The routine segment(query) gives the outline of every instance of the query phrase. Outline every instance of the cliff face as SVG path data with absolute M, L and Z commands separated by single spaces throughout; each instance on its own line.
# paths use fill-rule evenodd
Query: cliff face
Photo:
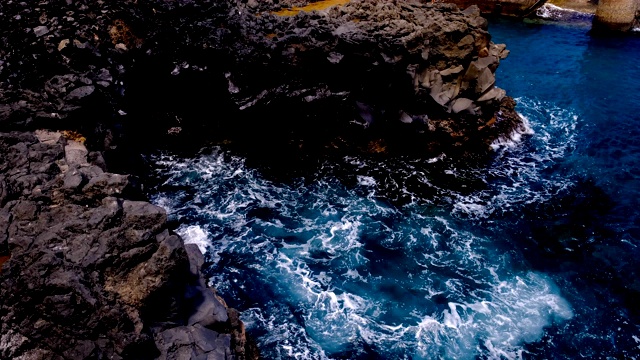
M 0 264 L 0 313 L 1 321 L 0 358 L 215 358 L 245 357 L 244 329 L 235 311 L 226 307 L 200 276 L 201 254 L 170 231 L 164 211 L 144 201 L 143 192 L 134 177 L 107 172 L 131 168 L 140 149 L 176 140 L 197 144 L 204 139 L 225 139 L 260 151 L 273 148 L 303 152 L 407 152 L 417 155 L 485 153 L 490 143 L 521 125 L 512 100 L 495 85 L 495 69 L 508 52 L 503 45 L 491 44 L 486 22 L 475 7 L 461 12 L 455 6 L 406 1 L 355 1 L 318 12 L 285 16 L 276 13 L 284 5 L 305 5 L 305 0 L 276 5 L 269 1 L 93 1 L 47 0 L 34 4 L 12 1 L 0 2 Z
M 329 139 L 356 133 L 348 142 L 355 145 L 363 138 L 386 143 L 386 149 L 429 155 L 466 148 L 482 151 L 496 138 L 514 128 L 520 122 L 513 110 L 513 102 L 503 91 L 495 86 L 495 71 L 501 59 L 508 55 L 505 46 L 491 43 L 486 21 L 474 7 L 461 12 L 452 4 L 433 5 L 416 2 L 352 1 L 342 6 L 330 8 L 320 13 L 300 13 L 295 16 L 282 16 L 269 12 L 269 6 L 247 6 L 230 17 L 229 21 L 239 41 L 229 45 L 233 60 L 225 73 L 231 100 L 252 125 L 273 127 L 274 121 L 263 122 L 265 114 L 274 114 L 296 133 L 303 145 L 306 139 L 323 135 Z M 299 119 L 308 119 L 302 127 Z
M 35 9 L 13 2 L 1 5 L 3 17 L 1 79 L 4 88 L 0 110 L 0 123 L 5 129 L 17 126 L 80 129 L 95 150 L 114 149 L 121 133 L 135 134 L 135 140 L 179 133 L 190 139 L 199 136 L 231 138 L 251 144 L 261 142 L 268 134 L 280 139 L 284 132 L 295 135 L 280 142 L 303 142 L 307 148 L 328 146 L 338 137 L 356 133 L 348 140 L 383 138 L 402 140 L 390 149 L 407 147 L 421 155 L 452 151 L 468 145 L 484 150 L 489 143 L 518 124 L 511 100 L 495 84 L 494 71 L 507 52 L 504 46 L 491 44 L 486 22 L 475 8 L 462 12 L 450 4 L 436 5 L 418 2 L 355 1 L 319 12 L 285 16 L 273 14 L 288 2 L 277 6 L 268 1 L 244 3 L 204 1 L 147 2 L 119 1 L 89 5 L 52 0 Z M 153 128 L 140 119 L 153 119 Z M 310 119 L 303 127 L 300 119 Z

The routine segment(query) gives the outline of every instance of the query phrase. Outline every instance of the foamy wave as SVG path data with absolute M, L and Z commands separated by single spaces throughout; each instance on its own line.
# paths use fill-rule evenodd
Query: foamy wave
M 207 232 L 198 225 L 189 225 L 191 226 L 181 227 L 175 231 L 182 237 L 185 244 L 196 244 L 202 253 L 206 253 L 207 249 L 211 244 Z
M 536 11 L 536 15 L 541 18 L 557 21 L 585 21 L 593 19 L 593 14 L 578 11 L 570 9 L 563 8 L 549 3 L 546 3 Z
M 511 148 L 517 146 L 522 140 L 523 135 L 533 135 L 535 132 L 531 127 L 527 118 L 521 114 L 518 115 L 522 118 L 522 123 L 508 135 L 500 137 L 497 139 L 490 145 L 493 150 L 497 150 L 504 147 Z
M 506 140 L 502 140 L 495 148 L 499 148 L 494 166 L 486 170 L 472 170 L 472 174 L 466 173 L 462 176 L 473 176 L 474 171 L 478 177 L 490 177 L 494 179 L 492 186 L 469 194 L 450 192 L 453 200 L 453 213 L 480 219 L 489 217 L 497 211 L 502 212 L 513 211 L 523 204 L 541 202 L 550 199 L 574 185 L 572 179 L 560 176 L 548 177 L 544 171 L 562 161 L 576 146 L 576 127 L 579 121 L 579 116 L 569 109 L 563 109 L 553 105 L 524 98 L 517 99 L 523 111 L 524 128 Z M 528 140 L 524 143 L 521 137 L 526 134 Z

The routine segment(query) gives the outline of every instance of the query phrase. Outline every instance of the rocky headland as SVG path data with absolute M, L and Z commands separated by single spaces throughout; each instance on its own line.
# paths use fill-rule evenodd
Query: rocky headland
M 44 359 L 108 358 L 239 359 L 256 357 L 236 312 L 207 287 L 199 269 L 203 263 L 202 254 L 173 233 L 164 210 L 146 202 L 144 183 L 128 173 L 139 171 L 140 153 L 163 146 L 198 147 L 210 140 L 254 153 L 303 157 L 312 154 L 356 152 L 362 154 L 403 153 L 422 158 L 446 154 L 463 157 L 483 156 L 490 152 L 490 144 L 523 126 L 512 101 L 496 84 L 495 70 L 509 51 L 491 42 L 486 23 L 475 6 L 462 11 L 454 5 L 415 1 L 343 1 L 337 6 L 318 6 L 316 11 L 283 11 L 291 7 L 308 5 L 306 1 L 134 1 L 44 0 L 34 3 L 11 1 L 0 2 L 0 212 L 0 313 L 1 323 L 0 354 L 1 358 Z

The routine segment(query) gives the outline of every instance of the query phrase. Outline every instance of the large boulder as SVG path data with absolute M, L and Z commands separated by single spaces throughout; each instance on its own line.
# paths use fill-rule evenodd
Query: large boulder
M 597 33 L 604 33 L 627 32 L 631 29 L 635 21 L 638 4 L 637 0 L 599 0 L 595 16 L 593 20 L 593 31 Z

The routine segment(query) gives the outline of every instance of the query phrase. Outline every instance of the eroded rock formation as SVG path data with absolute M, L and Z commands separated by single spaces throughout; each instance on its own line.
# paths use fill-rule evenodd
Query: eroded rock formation
M 303 13 L 285 17 L 272 14 L 267 6 L 242 9 L 228 21 L 237 28 L 239 42 L 230 45 L 235 65 L 225 72 L 231 99 L 240 111 L 249 114 L 248 119 L 260 119 L 253 124 L 264 124 L 264 114 L 274 114 L 288 123 L 287 129 L 298 130 L 300 139 L 305 140 L 305 131 L 311 131 L 316 139 L 321 134 L 337 137 L 354 130 L 353 123 L 360 123 L 363 130 L 355 137 L 382 140 L 390 150 L 401 149 L 424 155 L 469 146 L 478 150 L 519 124 L 519 120 L 513 110 L 513 101 L 495 85 L 495 72 L 500 60 L 509 54 L 504 45 L 491 44 L 486 21 L 475 6 L 461 12 L 452 4 L 435 5 L 417 2 L 353 1 L 342 6 L 330 8 L 320 13 Z M 273 127 L 273 120 L 265 123 Z M 352 138 L 349 143 L 358 143 Z
M 170 231 L 164 211 L 147 203 L 135 177 L 108 172 L 128 168 L 141 148 L 177 138 L 197 145 L 204 139 L 228 140 L 263 152 L 275 147 L 298 152 L 408 152 L 420 157 L 449 153 L 485 153 L 491 142 L 521 125 L 512 99 L 496 86 L 495 69 L 509 51 L 491 42 L 486 23 L 476 7 L 461 11 L 452 5 L 413 1 L 357 1 L 316 12 L 285 16 L 275 14 L 284 7 L 305 5 L 307 1 L 227 1 L 43 0 L 36 3 L 0 1 L 0 242 L 0 314 L 1 320 L 0 357 L 57 359 L 100 358 L 244 358 L 246 349 L 243 326 L 235 311 L 226 307 L 199 275 L 202 256 Z
M 241 346 L 232 353 L 243 359 L 244 331 L 238 323 L 232 326 L 228 313 L 235 314 L 204 283 L 199 271 L 203 261 L 197 246 L 183 244 L 181 239 L 168 231 L 165 210 L 137 199 L 141 193 L 132 177 L 104 172 L 100 154 L 89 153 L 81 143 L 67 139 L 59 133 L 39 132 L 33 133 L 0 133 L 0 228 L 0 254 L 11 256 L 2 266 L 0 294 L 0 314 L 1 322 L 0 357 L 7 359 L 76 359 L 103 358 L 116 359 L 189 358 L 230 359 L 233 343 Z
M 280 16 L 273 13 L 284 5 L 305 2 L 282 2 L 277 6 L 268 1 L 243 3 L 204 1 L 151 2 L 115 1 L 91 6 L 78 2 L 49 0 L 36 9 L 12 1 L 2 7 L 4 16 L 2 79 L 4 87 L 0 121 L 5 127 L 20 126 L 80 129 L 95 150 L 115 148 L 120 132 L 148 139 L 167 134 L 229 138 L 256 144 L 271 136 L 273 142 L 323 148 L 340 142 L 346 133 L 357 133 L 347 141 L 355 145 L 357 139 L 386 137 L 390 149 L 408 147 L 419 154 L 436 153 L 470 145 L 481 148 L 519 123 L 511 100 L 495 85 L 494 71 L 507 52 L 503 46 L 491 44 L 486 22 L 475 7 L 461 12 L 453 5 L 416 2 L 355 1 L 319 12 L 302 12 L 295 16 Z M 11 47 L 23 43 L 18 52 Z M 146 126 L 148 118 L 155 126 Z M 24 32 L 9 31 L 20 27 Z M 359 131 L 356 123 L 364 124 Z

